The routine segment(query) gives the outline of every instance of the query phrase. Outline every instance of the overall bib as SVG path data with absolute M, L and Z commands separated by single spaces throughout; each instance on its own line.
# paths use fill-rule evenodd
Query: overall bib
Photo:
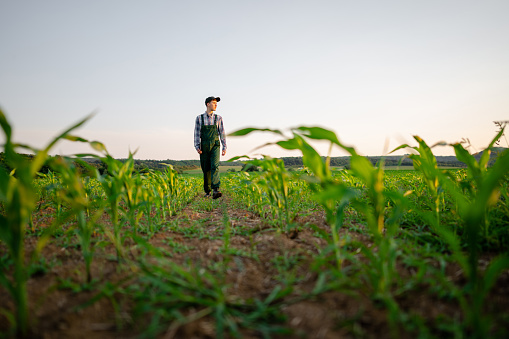
M 201 115 L 201 128 L 200 132 L 201 144 L 200 148 L 202 152 L 200 155 L 200 161 L 201 167 L 204 177 L 204 190 L 206 193 L 210 193 L 211 189 L 216 190 L 220 187 L 219 169 L 220 153 L 220 144 L 217 125 L 217 116 L 214 116 L 214 120 L 213 125 L 205 125 L 203 115 Z

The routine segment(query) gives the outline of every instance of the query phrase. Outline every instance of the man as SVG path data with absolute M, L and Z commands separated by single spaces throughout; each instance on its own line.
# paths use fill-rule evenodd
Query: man
M 204 185 L 205 197 L 210 197 L 212 190 L 212 198 L 216 199 L 222 196 L 220 189 L 219 167 L 220 151 L 220 140 L 222 145 L 222 155 L 226 155 L 226 140 L 224 130 L 222 117 L 214 113 L 221 98 L 212 96 L 205 98 L 206 112 L 197 116 L 195 121 L 194 140 L 194 144 L 195 148 L 200 155 L 200 163 L 204 178 Z

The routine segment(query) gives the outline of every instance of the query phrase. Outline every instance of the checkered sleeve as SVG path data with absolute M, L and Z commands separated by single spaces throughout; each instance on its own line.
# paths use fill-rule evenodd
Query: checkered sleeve
M 219 117 L 218 126 L 218 130 L 222 146 L 222 150 L 225 151 L 227 148 L 225 133 L 224 128 L 223 121 L 222 117 Z
M 194 137 L 194 146 L 197 151 L 198 149 L 199 151 L 201 142 L 200 138 L 200 134 L 201 126 L 200 116 L 199 114 L 196 118 L 195 122 Z

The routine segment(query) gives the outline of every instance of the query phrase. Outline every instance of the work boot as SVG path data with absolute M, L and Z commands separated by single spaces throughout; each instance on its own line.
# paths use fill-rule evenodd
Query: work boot
M 213 195 L 213 199 L 216 199 L 221 197 L 222 195 L 222 193 L 218 190 L 214 190 Z

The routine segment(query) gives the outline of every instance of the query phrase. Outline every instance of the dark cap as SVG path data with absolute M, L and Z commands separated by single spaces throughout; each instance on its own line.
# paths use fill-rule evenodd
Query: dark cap
M 211 96 L 212 97 L 207 97 L 205 100 L 205 104 L 207 104 L 211 101 L 216 100 L 218 103 L 220 100 L 220 98 L 219 97 L 215 97 Z

